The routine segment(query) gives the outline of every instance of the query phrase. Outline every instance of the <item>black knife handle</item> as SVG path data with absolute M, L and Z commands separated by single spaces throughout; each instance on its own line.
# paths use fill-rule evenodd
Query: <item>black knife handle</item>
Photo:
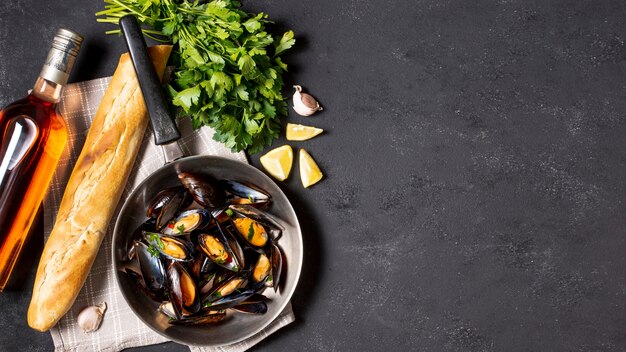
M 157 74 L 149 55 L 142 31 L 136 18 L 132 15 L 126 15 L 118 21 L 131 57 L 143 96 L 147 107 L 155 137 L 155 145 L 162 145 L 178 140 L 180 137 L 180 133 L 168 108 L 167 101 Z

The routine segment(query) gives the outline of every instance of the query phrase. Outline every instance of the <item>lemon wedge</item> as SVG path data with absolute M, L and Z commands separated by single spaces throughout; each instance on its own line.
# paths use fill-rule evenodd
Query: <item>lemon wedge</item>
M 293 151 L 290 145 L 283 145 L 283 146 L 276 148 L 261 156 L 259 160 L 267 172 L 278 180 L 283 181 L 289 176 L 293 161 Z
M 308 126 L 297 124 L 288 123 L 286 129 L 286 139 L 292 141 L 302 141 L 310 139 L 318 135 L 323 132 L 323 129 L 317 128 L 312 126 Z
M 312 185 L 313 185 L 321 180 L 323 176 L 323 174 L 318 166 L 314 160 L 308 152 L 304 149 L 300 149 L 299 158 L 299 163 L 301 180 L 304 187 L 307 188 Z

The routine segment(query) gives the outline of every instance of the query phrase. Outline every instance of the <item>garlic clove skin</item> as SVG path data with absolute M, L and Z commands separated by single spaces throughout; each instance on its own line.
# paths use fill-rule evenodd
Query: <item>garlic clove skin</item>
M 296 112 L 297 113 L 302 116 L 310 116 L 314 114 L 314 113 L 323 109 L 315 98 L 307 93 L 303 93 L 301 85 L 294 85 L 295 90 L 296 90 L 293 96 L 293 107 Z
M 77 317 L 77 324 L 82 328 L 85 333 L 89 333 L 98 330 L 102 322 L 105 312 L 107 308 L 106 301 L 99 304 L 100 305 L 87 307 L 82 310 Z

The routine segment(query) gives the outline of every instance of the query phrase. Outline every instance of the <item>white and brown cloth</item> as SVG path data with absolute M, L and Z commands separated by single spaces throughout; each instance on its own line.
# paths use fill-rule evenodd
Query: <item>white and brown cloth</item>
M 115 352 L 126 348 L 156 344 L 168 341 L 167 339 L 153 331 L 136 317 L 123 298 L 115 279 L 111 255 L 111 237 L 116 218 L 112 218 L 108 231 L 87 280 L 72 308 L 51 331 L 56 352 L 66 351 L 95 352 Z M 44 234 L 46 239 L 51 232 L 62 196 L 73 166 L 79 155 L 91 123 L 111 78 L 103 78 L 68 85 L 63 94 L 59 109 L 68 126 L 68 143 L 44 201 Z M 193 131 L 188 123 L 179 121 L 182 138 L 179 142 L 186 155 L 217 155 L 247 162 L 245 153 L 231 153 L 219 143 L 212 140 L 213 131 L 206 127 Z M 118 206 L 118 212 L 130 192 L 144 179 L 164 164 L 164 159 L 161 149 L 153 144 L 153 135 L 149 127 Z M 264 330 L 248 339 L 236 344 L 214 348 L 189 347 L 194 352 L 225 351 L 245 351 L 259 342 L 272 333 L 294 321 L 295 318 L 290 303 L 281 314 Z M 108 307 L 101 328 L 95 332 L 87 334 L 77 325 L 76 318 L 81 309 L 87 306 L 98 304 L 104 301 Z

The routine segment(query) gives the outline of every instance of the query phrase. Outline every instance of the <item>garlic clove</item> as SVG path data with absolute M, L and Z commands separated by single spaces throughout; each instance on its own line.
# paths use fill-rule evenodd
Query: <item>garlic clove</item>
M 103 302 L 96 306 L 90 306 L 85 308 L 81 311 L 77 317 L 77 324 L 82 328 L 85 333 L 89 333 L 98 330 L 102 322 L 104 314 L 107 308 L 106 302 Z
M 297 113 L 302 116 L 310 116 L 316 112 L 316 111 L 323 110 L 318 101 L 312 96 L 306 93 L 302 93 L 302 87 L 299 85 L 295 85 L 293 86 L 296 90 L 293 96 L 293 107 L 296 112 Z

